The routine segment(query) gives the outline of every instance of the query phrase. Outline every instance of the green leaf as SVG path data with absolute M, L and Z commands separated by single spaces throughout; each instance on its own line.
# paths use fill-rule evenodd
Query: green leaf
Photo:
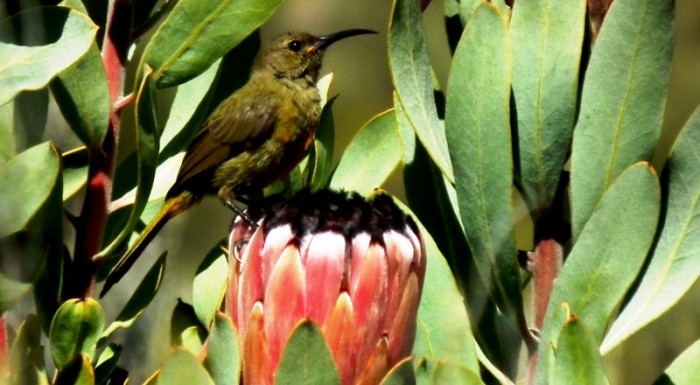
M 573 235 L 577 238 L 607 188 L 624 169 L 638 161 L 651 159 L 660 133 L 670 74 L 673 40 L 674 0 L 618 0 L 613 3 L 606 17 L 592 54 L 583 86 L 579 119 L 574 130 L 571 165 L 571 203 Z
M 110 256 L 122 247 L 124 243 L 128 241 L 148 201 L 153 183 L 157 166 L 159 136 L 160 134 L 157 116 L 156 90 L 153 80 L 153 73 L 148 67 L 144 73 L 136 97 L 135 117 L 137 124 L 136 137 L 138 165 L 138 174 L 135 201 L 128 220 L 114 240 L 96 256 L 98 260 Z
M 39 278 L 50 251 L 50 244 L 45 234 L 33 231 L 20 231 L 9 236 L 0 238 L 0 314 L 8 310 L 25 294 L 32 288 L 32 284 Z
M 172 313 L 170 329 L 171 345 L 186 345 L 185 337 L 195 341 L 194 345 L 201 345 L 205 339 L 206 331 L 200 323 L 196 315 L 192 306 L 179 299 Z M 193 326 L 196 330 L 197 333 L 193 333 Z M 195 338 L 191 337 L 195 334 Z
M 321 332 L 315 324 L 310 321 L 302 321 L 295 327 L 284 348 L 282 355 L 275 377 L 275 385 L 318 384 L 340 384 L 340 380 L 330 351 Z
M 450 181 L 454 182 L 454 177 L 447 148 L 445 133 L 438 116 L 432 85 L 432 72 L 428 56 L 428 51 L 425 32 L 420 8 L 420 0 L 395 0 L 393 6 L 392 17 L 389 34 L 389 63 L 395 88 L 399 98 L 418 137 L 437 166 Z
M 84 14 L 60 7 L 36 7 L 25 10 L 0 21 L 0 55 L 3 59 L 3 64 L 0 68 L 0 106 L 13 99 L 20 91 L 40 89 L 46 85 L 52 78 L 82 57 L 92 44 L 98 27 Z M 36 32 L 39 29 L 28 29 L 29 25 L 41 25 L 43 33 Z M 14 32 L 32 30 L 17 36 Z
M 419 385 L 440 385 L 444 384 L 477 385 L 484 384 L 477 373 L 466 367 L 454 362 L 438 360 L 429 360 L 423 359 L 417 364 L 416 371 L 416 383 Z
M 100 345 L 106 342 L 107 339 L 117 330 L 131 327 L 151 302 L 160 288 L 165 270 L 166 254 L 165 251 L 156 261 L 140 283 L 131 297 L 115 319 L 106 329 L 102 334 L 100 338 Z
M 609 383 L 606 376 L 601 356 L 598 349 L 598 341 L 588 326 L 574 315 L 570 315 L 559 335 L 554 353 L 555 361 L 553 377 L 557 383 L 586 384 L 596 384 L 603 385 Z
M 413 367 L 413 359 L 410 357 L 403 360 L 398 363 L 389 371 L 381 382 L 381 385 L 416 385 L 416 379 Z
M 205 71 L 194 78 L 182 84 L 178 87 L 167 118 L 163 132 L 160 138 L 160 148 L 163 149 L 183 130 L 189 121 L 196 113 L 199 108 L 200 104 L 206 100 L 210 88 L 216 79 L 220 68 L 221 60 L 217 60 Z
M 62 199 L 64 202 L 68 200 L 74 196 L 86 185 L 88 176 L 88 168 L 86 165 L 85 167 L 73 168 L 64 168 L 63 173 L 63 184 Z
M 109 344 L 100 355 L 96 363 L 95 371 L 95 383 L 99 385 L 108 383 L 111 374 L 115 368 L 120 357 L 121 357 L 122 347 L 119 345 L 113 344 Z
M 8 103 L 0 106 L 0 168 L 12 157 L 16 154 L 15 143 L 15 139 L 13 134 L 14 120 L 15 120 L 14 107 L 14 103 Z
M 238 339 L 237 332 L 230 318 L 222 313 L 217 313 L 214 318 L 208 340 L 207 365 L 216 385 L 233 384 L 238 384 L 240 375 L 240 357 L 238 349 Z
M 651 259 L 643 277 L 632 298 L 612 326 L 601 348 L 604 355 L 624 340 L 668 310 L 687 292 L 700 275 L 700 239 L 695 235 L 700 226 L 700 169 L 698 169 L 698 159 L 700 155 L 700 108 L 698 108 L 688 122 L 676 142 L 674 148 L 665 168 L 663 181 L 666 199 L 664 219 Z
M 456 50 L 447 86 L 446 114 L 445 125 L 455 176 L 455 186 L 464 230 L 475 262 L 482 279 L 504 311 L 514 316 L 524 330 L 519 270 L 515 247 L 512 198 L 513 190 L 513 168 L 509 110 L 511 65 L 510 44 L 505 25 L 497 8 L 486 2 L 477 8 L 464 31 Z
M 217 311 L 220 307 L 226 291 L 229 268 L 227 258 L 221 248 L 222 244 L 217 244 L 206 256 L 198 268 L 194 280 L 192 287 L 193 291 L 192 298 L 194 310 L 200 322 L 204 325 L 208 327 L 211 323 Z
M 14 125 L 13 129 L 14 133 L 15 151 L 20 152 L 45 141 L 44 140 L 48 121 L 49 93 L 47 87 L 32 91 L 22 91 L 13 99 L 14 111 Z
M 660 192 L 657 178 L 652 168 L 646 163 L 640 161 L 623 172 L 604 195 L 566 260 L 553 289 L 540 336 L 539 356 L 544 357 L 549 346 L 557 343 L 556 339 L 566 320 L 561 317 L 561 304 L 567 303 L 571 312 L 586 322 L 597 342 L 601 341 L 611 316 L 640 271 L 654 236 L 660 208 Z M 537 383 L 545 383 L 548 360 L 538 360 Z
M 425 246 L 426 258 L 426 272 L 420 306 L 418 310 L 416 334 L 413 350 L 413 356 L 419 358 L 429 358 L 435 360 L 449 360 L 463 365 L 472 370 L 478 371 L 479 365 L 476 358 L 475 344 L 463 298 L 459 292 L 453 276 L 444 258 L 431 236 L 408 207 L 394 199 L 401 209 L 412 215 L 418 226 Z
M 355 136 L 345 151 L 331 179 L 330 189 L 343 189 L 351 191 L 357 191 L 362 194 L 368 194 L 383 184 L 401 160 L 401 145 L 394 110 L 388 110 L 373 117 Z
M 516 8 L 510 24 L 513 53 L 513 92 L 517 113 L 517 136 L 516 173 L 523 196 L 531 211 L 543 209 L 549 206 L 554 197 L 570 145 L 577 104 L 577 96 L 586 10 L 586 3 L 582 1 L 561 2 L 554 0 L 533 0 L 521 2 Z
M 9 367 L 12 378 L 16 384 L 48 384 L 48 379 L 44 367 L 44 350 L 41 341 L 42 334 L 40 322 L 36 315 L 29 315 L 22 323 L 19 328 L 17 335 L 12 343 L 9 354 Z
M 700 372 L 698 369 L 700 366 L 700 340 L 695 342 L 678 356 L 659 379 L 653 383 L 656 385 L 692 385 L 700 383 Z
M 89 298 L 84 300 L 71 299 L 63 303 L 53 317 L 49 334 L 49 342 L 51 354 L 57 367 L 61 370 L 80 354 L 85 354 L 91 357 L 95 352 L 95 346 L 104 327 L 104 313 L 98 302 L 93 299 Z
M 81 354 L 69 363 L 66 367 L 59 371 L 54 383 L 56 385 L 91 385 L 95 384 L 95 376 L 94 371 L 87 356 Z
M 32 219 L 48 200 L 60 176 L 60 161 L 58 153 L 49 141 L 35 146 L 17 155 L 0 168 L 0 202 L 4 202 L 0 222 L 0 237 L 6 236 L 25 228 Z
M 183 349 L 177 348 L 164 364 L 160 370 L 156 384 L 161 385 L 176 385 L 187 384 L 210 385 L 214 385 L 214 382 L 204 368 L 197 361 L 196 357 L 191 353 Z
M 204 71 L 228 51 L 238 44 L 270 17 L 276 8 L 281 4 L 281 0 L 222 0 L 214 1 L 180 0 L 162 23 L 145 49 L 144 59 L 154 70 L 154 79 L 159 87 L 168 87 L 180 84 L 196 76 Z
M 335 98 L 332 98 L 324 105 L 319 124 L 314 140 L 314 144 L 309 155 L 309 163 L 312 165 L 309 186 L 314 191 L 326 187 L 331 176 L 332 172 L 335 132 L 334 122 L 332 108 Z
M 85 55 L 76 63 L 51 82 L 51 90 L 64 117 L 73 131 L 86 145 L 101 146 L 109 125 L 110 103 L 110 98 L 106 74 L 101 55 L 96 43 L 93 42 Z
M 245 39 L 233 49 L 224 55 L 220 62 L 216 62 L 204 72 L 193 79 L 177 87 L 176 99 L 178 103 L 177 107 L 182 114 L 178 112 L 175 114 L 171 111 L 161 138 L 161 147 L 159 157 L 159 163 L 187 149 L 188 145 L 217 105 L 228 97 L 248 81 L 254 59 L 260 47 L 260 32 L 255 32 Z M 196 106 L 195 110 L 188 114 L 195 105 L 201 94 L 205 89 L 207 93 Z M 208 84 L 213 68 L 218 66 L 213 80 Z M 182 121 L 186 116 L 190 116 L 186 121 Z

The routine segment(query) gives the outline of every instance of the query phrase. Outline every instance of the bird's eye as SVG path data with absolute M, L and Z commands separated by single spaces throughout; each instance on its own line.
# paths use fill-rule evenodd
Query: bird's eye
M 293 51 L 296 52 L 297 52 L 301 49 L 302 45 L 302 44 L 300 41 L 296 40 L 291 40 L 288 44 L 288 48 Z

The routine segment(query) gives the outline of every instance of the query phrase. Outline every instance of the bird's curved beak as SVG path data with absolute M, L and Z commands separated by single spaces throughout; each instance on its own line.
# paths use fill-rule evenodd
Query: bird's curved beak
M 315 52 L 319 50 L 325 50 L 329 46 L 334 43 L 345 38 L 363 34 L 377 34 L 378 32 L 372 30 L 364 29 L 349 29 L 327 35 L 321 36 L 316 37 L 316 41 L 311 45 L 307 49 L 307 53 L 311 53 Z

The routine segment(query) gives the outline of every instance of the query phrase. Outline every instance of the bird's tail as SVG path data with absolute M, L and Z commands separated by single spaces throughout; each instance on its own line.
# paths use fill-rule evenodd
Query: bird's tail
M 110 289 L 114 285 L 125 275 L 155 236 L 169 220 L 194 205 L 198 200 L 190 193 L 186 191 L 174 197 L 167 199 L 161 208 L 137 238 L 127 251 L 120 259 L 107 277 L 104 285 L 100 293 L 101 299 Z

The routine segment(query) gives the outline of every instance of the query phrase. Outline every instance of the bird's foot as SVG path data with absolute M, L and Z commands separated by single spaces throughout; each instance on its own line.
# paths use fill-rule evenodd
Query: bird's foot
M 252 218 L 239 207 L 235 203 L 234 199 L 228 199 L 223 201 L 224 205 L 233 211 L 234 213 L 245 221 L 253 231 L 257 230 L 258 226 L 256 222 L 252 220 Z

